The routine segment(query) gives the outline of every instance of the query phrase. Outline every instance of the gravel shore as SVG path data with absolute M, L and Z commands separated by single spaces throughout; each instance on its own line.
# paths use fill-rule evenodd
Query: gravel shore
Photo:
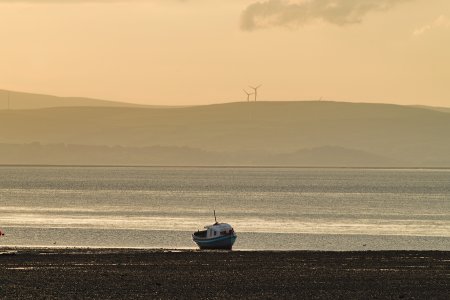
M 247 299 L 398 299 L 450 299 L 450 252 L 399 251 L 355 252 L 322 252 L 298 251 L 292 252 L 216 251 L 109 249 L 0 249 L 0 299 L 207 299 L 222 299 L 226 298 Z

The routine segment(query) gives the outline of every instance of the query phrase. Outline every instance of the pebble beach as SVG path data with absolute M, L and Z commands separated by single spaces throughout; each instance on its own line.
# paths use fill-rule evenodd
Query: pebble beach
M 124 249 L 22 248 L 5 248 L 0 250 L 0 299 L 228 299 L 232 298 L 241 299 L 448 299 L 450 292 L 450 252 L 428 251 L 383 251 L 339 252 L 295 251 L 217 251 Z

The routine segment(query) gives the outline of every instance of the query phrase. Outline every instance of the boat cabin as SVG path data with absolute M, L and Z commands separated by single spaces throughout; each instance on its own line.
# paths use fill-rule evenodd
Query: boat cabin
M 196 232 L 194 234 L 195 236 L 208 239 L 217 237 L 221 236 L 232 235 L 234 232 L 234 230 L 231 225 L 230 225 L 226 223 L 216 223 L 212 225 L 204 226 L 205 230 Z

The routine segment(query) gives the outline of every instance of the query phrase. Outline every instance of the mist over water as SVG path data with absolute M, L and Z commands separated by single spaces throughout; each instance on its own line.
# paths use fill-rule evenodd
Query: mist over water
M 0 227 L 6 231 L 6 236 L 0 239 L 0 245 L 17 246 L 47 246 L 193 248 L 190 233 L 214 222 L 212 211 L 216 210 L 219 221 L 231 223 L 239 235 L 235 249 L 309 249 L 332 250 L 387 249 L 423 249 L 450 250 L 450 170 L 321 169 L 271 168 L 194 168 L 76 167 L 0 167 Z

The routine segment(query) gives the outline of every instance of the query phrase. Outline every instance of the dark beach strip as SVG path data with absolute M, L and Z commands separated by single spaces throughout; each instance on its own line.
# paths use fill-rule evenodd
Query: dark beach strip
M 204 298 L 213 299 L 234 298 L 238 299 L 251 298 L 334 299 L 338 298 L 347 299 L 402 299 L 447 299 L 450 295 L 450 252 L 430 251 L 388 251 L 342 252 L 290 251 L 283 252 L 263 251 L 214 251 L 110 249 L 9 249 L 0 249 L 0 299 L 71 299 L 75 298 L 116 299 L 153 299 L 158 298 L 183 299 Z

